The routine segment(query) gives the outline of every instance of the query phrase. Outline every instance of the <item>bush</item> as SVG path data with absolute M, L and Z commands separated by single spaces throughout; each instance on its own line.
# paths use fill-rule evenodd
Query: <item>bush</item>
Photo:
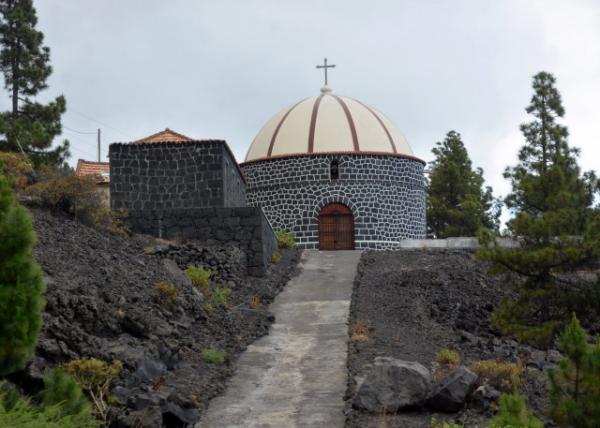
M 594 428 L 600 426 L 600 341 L 591 346 L 588 343 L 587 333 L 582 329 L 574 313 L 572 319 L 560 336 L 559 345 L 566 357 L 559 364 L 557 368 L 553 368 L 548 371 L 550 386 L 551 415 L 556 421 L 579 428 Z
M 0 152 L 0 164 L 3 164 L 0 168 L 0 174 L 5 176 L 9 184 L 15 191 L 19 191 L 23 189 L 28 185 L 29 185 L 33 176 L 33 166 L 30 161 L 21 154 L 10 152 Z
M 281 249 L 288 249 L 293 248 L 296 246 L 296 242 L 294 237 L 291 233 L 283 231 L 277 231 L 275 234 L 277 240 L 278 248 Z
M 192 282 L 192 284 L 202 290 L 206 296 L 207 295 L 210 294 L 208 289 L 209 281 L 212 271 L 201 266 L 190 266 L 185 270 L 185 272 Z
M 73 378 L 67 374 L 61 368 L 56 368 L 49 373 L 44 379 L 45 387 L 41 394 L 42 404 L 46 407 L 56 405 L 60 405 L 60 411 L 62 416 L 70 415 L 78 417 L 84 420 L 89 419 L 91 414 L 91 407 L 89 402 L 84 395 L 81 388 Z
M 485 383 L 492 385 L 502 391 L 511 392 L 520 386 L 521 382 L 520 376 L 523 372 L 523 368 L 521 365 L 493 360 L 483 360 L 471 364 L 470 368 Z
M 83 358 L 68 362 L 64 367 L 65 371 L 76 379 L 80 386 L 88 393 L 94 404 L 97 413 L 101 420 L 106 422 L 108 415 L 108 406 L 107 399 L 114 379 L 118 377 L 122 369 L 122 362 L 116 360 L 110 363 L 92 358 Z
M 213 289 L 211 298 L 214 303 L 218 305 L 226 305 L 231 294 L 231 289 L 223 287 L 217 287 Z
M 33 353 L 41 326 L 42 318 L 44 288 L 41 270 L 32 258 L 32 248 L 35 238 L 30 218 L 25 208 L 17 204 L 15 196 L 6 179 L 0 174 L 0 377 L 23 368 Z
M 202 356 L 205 362 L 212 364 L 223 364 L 225 360 L 225 352 L 223 351 L 210 348 L 206 348 L 202 350 Z
M 282 254 L 278 251 L 276 251 L 272 253 L 271 258 L 271 262 L 274 264 L 278 264 L 280 261 L 282 257 Z
M 250 304 L 249 305 L 251 309 L 257 309 L 261 302 L 260 296 L 256 295 L 253 295 L 250 300 Z
M 525 343 L 540 349 L 548 349 L 552 343 L 557 329 L 561 323 L 560 321 L 549 321 L 537 326 L 532 326 L 528 324 L 524 316 L 532 306 L 530 301 L 527 297 L 527 292 L 523 290 L 518 301 L 514 302 L 504 300 L 491 316 L 490 319 L 491 326 L 504 336 L 511 336 L 515 338 L 520 342 Z
M 544 428 L 544 424 L 527 410 L 524 397 L 516 393 L 511 395 L 505 394 L 501 395 L 499 402 L 499 414 L 492 419 L 488 428 Z
M 210 303 L 206 303 L 202 305 L 203 310 L 205 311 L 207 315 L 211 316 L 213 314 L 214 310 L 214 306 Z
M 459 353 L 456 351 L 445 348 L 437 352 L 436 356 L 436 360 L 439 364 L 450 367 L 456 367 L 460 364 L 461 360 Z
M 166 281 L 162 281 L 154 284 L 154 293 L 153 297 L 155 301 L 160 303 L 162 302 L 173 303 L 177 297 L 177 287 L 173 283 Z
M 39 407 L 33 406 L 29 401 L 19 398 L 9 409 L 3 405 L 4 399 L 0 394 L 0 427 L 13 428 L 95 428 L 100 426 L 100 422 L 95 420 L 90 415 L 74 415 L 66 414 L 62 405 L 57 404 Z

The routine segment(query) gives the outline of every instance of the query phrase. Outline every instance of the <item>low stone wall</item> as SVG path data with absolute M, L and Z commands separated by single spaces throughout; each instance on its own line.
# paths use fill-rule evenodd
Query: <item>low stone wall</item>
M 437 239 L 408 239 L 400 241 L 399 245 L 399 249 L 439 248 L 464 249 L 477 249 L 481 247 L 476 237 L 456 237 L 455 238 Z M 510 248 L 514 248 L 519 246 L 518 242 L 507 238 L 496 238 L 496 243 L 501 247 Z
M 272 254 L 277 248 L 277 242 L 273 231 L 268 221 L 259 207 L 237 207 L 235 208 L 203 208 L 174 210 L 138 211 L 129 211 L 128 224 L 132 231 L 150 235 L 165 239 L 184 240 L 218 241 L 224 243 L 234 243 L 246 252 L 247 258 L 248 274 L 254 276 L 262 276 L 266 273 Z

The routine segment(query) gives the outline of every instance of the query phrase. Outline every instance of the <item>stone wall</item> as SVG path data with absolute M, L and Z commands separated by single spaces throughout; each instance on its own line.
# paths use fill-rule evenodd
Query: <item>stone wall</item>
M 400 247 L 400 241 L 404 239 L 420 239 L 425 237 L 426 231 L 425 200 L 426 200 L 422 162 L 408 157 L 365 155 L 317 155 L 302 157 L 293 157 L 252 162 L 240 165 L 246 178 L 248 204 L 261 207 L 275 230 L 287 230 L 295 235 L 300 248 L 317 249 L 319 242 L 319 213 L 324 206 L 331 203 L 341 203 L 349 207 L 354 215 L 356 248 L 392 249 Z M 337 159 L 339 168 L 339 178 L 334 180 L 330 176 L 330 163 Z
M 265 274 L 271 260 L 271 255 L 277 248 L 276 239 L 269 223 L 260 208 L 248 207 L 218 208 L 209 208 L 179 209 L 144 211 L 129 211 L 128 223 L 132 231 L 166 239 L 181 240 L 217 241 L 223 243 L 234 243 L 246 253 L 247 258 L 248 274 L 255 276 L 261 276 Z
M 117 143 L 111 144 L 109 149 L 111 205 L 112 209 L 124 209 L 129 211 L 238 206 L 246 206 L 245 195 L 245 184 L 239 168 L 224 141 L 209 140 L 183 143 L 126 144 Z

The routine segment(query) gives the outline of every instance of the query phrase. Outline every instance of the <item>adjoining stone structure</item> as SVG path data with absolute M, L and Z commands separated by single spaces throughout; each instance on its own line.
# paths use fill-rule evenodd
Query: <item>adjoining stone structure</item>
M 391 121 L 378 111 L 354 99 L 334 95 L 328 87 L 324 87 L 319 96 L 306 99 L 275 115 L 262 129 L 256 137 L 241 167 L 246 178 L 248 203 L 262 208 L 275 229 L 293 232 L 301 248 L 314 249 L 344 249 L 361 248 L 384 249 L 399 248 L 402 239 L 424 239 L 426 232 L 424 167 L 425 162 L 415 157 L 404 137 Z
M 111 208 L 127 210 L 129 226 L 133 231 L 168 239 L 186 239 L 228 241 L 237 243 L 247 254 L 249 274 L 260 275 L 265 273 L 276 245 L 274 233 L 259 207 L 247 207 L 244 178 L 225 140 L 195 140 L 167 129 L 144 139 L 129 143 L 112 143 L 109 148 L 110 172 Z

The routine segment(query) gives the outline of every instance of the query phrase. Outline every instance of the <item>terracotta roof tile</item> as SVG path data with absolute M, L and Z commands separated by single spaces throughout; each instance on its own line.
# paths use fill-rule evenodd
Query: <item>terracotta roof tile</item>
M 166 128 L 165 130 L 151 135 L 147 137 L 131 142 L 137 144 L 160 143 L 175 143 L 190 142 L 194 141 L 194 139 Z
M 79 159 L 77 165 L 75 172 L 77 176 L 94 176 L 98 179 L 98 183 L 106 183 L 110 182 L 109 169 L 109 162 L 95 162 Z

